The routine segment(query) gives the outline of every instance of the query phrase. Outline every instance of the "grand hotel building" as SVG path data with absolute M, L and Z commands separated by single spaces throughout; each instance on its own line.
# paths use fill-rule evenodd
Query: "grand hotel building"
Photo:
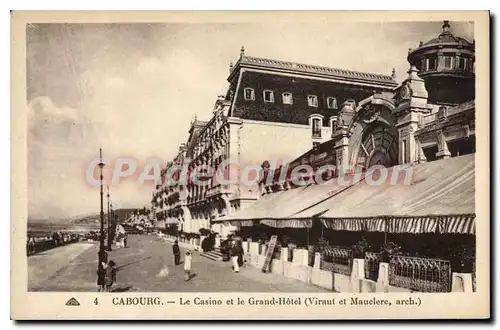
M 225 236 L 236 227 L 226 224 L 214 223 L 213 220 L 236 213 L 255 203 L 262 194 L 261 187 L 244 185 L 240 182 L 241 168 L 246 165 L 259 166 L 266 160 L 290 160 L 331 139 L 340 114 L 347 109 L 354 109 L 357 104 L 373 95 L 391 94 L 396 86 L 394 70 L 388 75 L 352 71 L 248 56 L 242 46 L 239 58 L 235 64 L 231 64 L 228 77 L 229 87 L 226 95 L 218 97 L 214 105 L 212 117 L 208 121 L 193 120 L 189 128 L 187 141 L 180 146 L 178 154 L 163 172 L 169 174 L 169 166 L 187 164 L 191 169 L 201 164 L 215 168 L 224 161 L 231 160 L 228 171 L 232 184 L 224 185 L 212 179 L 207 186 L 200 186 L 189 183 L 185 185 L 159 185 L 153 194 L 152 205 L 157 221 L 163 225 L 176 225 L 185 232 L 197 233 L 200 228 L 212 229 Z

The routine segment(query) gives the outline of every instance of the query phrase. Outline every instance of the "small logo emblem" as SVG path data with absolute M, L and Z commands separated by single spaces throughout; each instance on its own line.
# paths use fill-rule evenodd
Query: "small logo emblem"
M 66 306 L 80 306 L 80 304 L 74 297 L 70 299 L 66 302 Z

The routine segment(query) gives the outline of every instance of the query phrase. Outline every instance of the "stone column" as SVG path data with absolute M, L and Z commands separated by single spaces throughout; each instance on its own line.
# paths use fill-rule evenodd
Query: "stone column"
M 445 136 L 442 130 L 441 130 L 437 132 L 437 143 L 438 151 L 435 156 L 439 159 L 443 159 L 450 158 L 451 154 L 448 148 Z
M 389 263 L 381 262 L 379 264 L 379 268 L 378 277 L 376 285 L 376 292 L 388 292 L 389 280 Z
M 315 256 L 313 268 L 316 270 L 320 270 L 321 268 L 321 255 L 318 251 L 317 253 L 316 251 Z
M 453 274 L 452 272 L 452 292 L 461 292 L 472 293 L 473 291 L 473 285 L 472 274 L 470 273 L 458 273 L 454 272 Z
M 395 112 L 397 120 L 397 125 L 399 136 L 399 163 L 413 164 L 418 162 L 422 159 L 420 147 L 415 137 L 415 133 L 418 129 L 423 115 L 430 113 L 431 109 L 427 103 L 428 94 L 425 88 L 425 83 L 423 79 L 418 76 L 418 70 L 413 65 L 408 72 L 408 77 L 397 91 L 401 96 L 398 101 L 397 108 Z
M 350 284 L 350 288 L 349 292 L 356 293 L 362 292 L 361 291 L 362 284 L 361 282 L 364 278 L 364 259 L 359 259 L 355 258 L 354 260 L 353 258 L 353 265 L 351 275 Z

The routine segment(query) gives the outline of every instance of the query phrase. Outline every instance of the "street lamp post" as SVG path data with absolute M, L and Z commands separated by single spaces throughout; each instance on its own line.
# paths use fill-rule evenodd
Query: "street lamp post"
M 104 285 L 104 270 L 103 263 L 107 263 L 107 254 L 104 247 L 104 222 L 103 199 L 103 170 L 104 164 L 102 160 L 102 150 L 100 147 L 100 161 L 98 165 L 100 169 L 100 242 L 98 254 L 98 285 Z
M 112 251 L 112 247 L 111 226 L 111 214 L 110 201 L 109 186 L 107 186 L 107 191 L 108 209 L 107 220 L 108 224 L 107 235 L 107 251 Z

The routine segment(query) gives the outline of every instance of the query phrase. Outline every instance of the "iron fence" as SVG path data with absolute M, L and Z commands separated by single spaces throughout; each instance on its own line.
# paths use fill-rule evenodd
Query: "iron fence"
M 349 276 L 351 275 L 353 259 L 353 253 L 351 249 L 342 247 L 326 246 L 322 255 L 322 269 L 334 272 L 334 273 L 343 274 Z
M 377 281 L 378 279 L 380 259 L 380 253 L 368 252 L 367 253 L 366 251 L 364 261 L 365 259 L 364 266 L 365 278 L 370 280 Z
M 415 291 L 426 292 L 451 292 L 451 268 L 450 261 L 444 260 L 392 255 L 390 256 L 389 279 L 389 285 L 404 288 Z

